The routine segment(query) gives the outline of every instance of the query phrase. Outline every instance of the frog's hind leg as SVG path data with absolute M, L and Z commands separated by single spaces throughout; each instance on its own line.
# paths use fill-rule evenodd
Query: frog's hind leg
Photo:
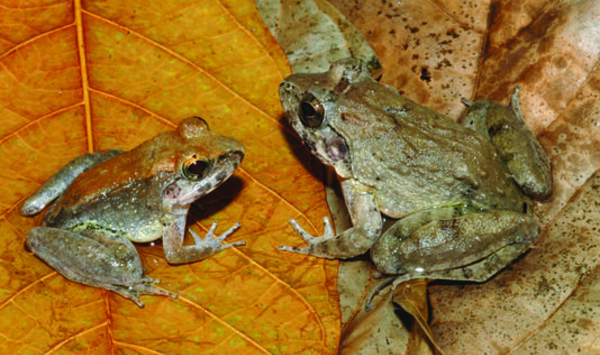
M 458 206 L 460 207 L 447 207 L 420 211 L 409 215 L 399 220 L 386 230 L 376 242 L 371 249 L 371 257 L 378 270 L 386 274 L 392 275 L 406 272 L 409 270 L 399 270 L 400 264 L 405 264 L 406 261 L 397 260 L 400 254 L 399 251 L 405 250 L 404 241 L 410 238 L 414 238 L 414 234 L 421 228 L 433 222 L 452 220 L 474 212 L 471 208 Z
M 537 200 L 543 200 L 549 197 L 552 191 L 552 177 L 550 161 L 540 144 L 524 121 L 521 112 L 518 99 L 519 88 L 517 88 L 511 98 L 509 106 L 505 107 L 487 100 L 478 100 L 474 102 L 462 100 L 470 108 L 462 121 L 464 126 L 480 132 L 489 138 L 498 153 L 507 166 L 511 174 L 517 183 L 526 194 Z
M 420 212 L 400 220 L 381 237 L 372 250 L 372 259 L 379 270 L 390 275 L 400 275 L 393 282 L 393 287 L 409 280 L 423 278 L 483 282 L 495 274 L 524 252 L 536 241 L 539 230 L 534 218 L 529 214 L 511 211 L 499 210 L 471 213 L 463 209 L 444 209 Z M 376 288 L 375 292 L 369 299 L 369 303 L 376 294 L 389 285 L 391 281 L 387 280 Z M 460 216 L 449 219 L 431 220 L 437 217 L 449 217 L 453 214 Z
M 108 151 L 89 153 L 76 158 L 67 164 L 62 168 L 53 176 L 33 195 L 24 203 L 21 210 L 21 214 L 27 216 L 35 215 L 40 212 L 51 202 L 63 193 L 78 175 L 87 170 L 97 165 L 113 158 L 120 154 L 122 150 L 108 150 Z
M 433 221 L 422 226 L 411 233 L 408 237 L 396 234 L 397 228 L 391 229 L 382 235 L 374 247 L 372 252 L 373 260 L 379 270 L 387 274 L 403 274 L 412 273 L 421 274 L 438 270 L 454 269 L 477 262 L 513 244 L 520 244 L 531 245 L 537 238 L 539 229 L 534 218 L 529 214 L 505 210 L 494 210 L 485 212 L 471 213 L 456 218 Z M 396 224 L 402 224 L 404 220 L 400 220 Z
M 159 281 L 145 276 L 144 269 L 136 249 L 130 241 L 109 230 L 90 225 L 83 225 L 72 230 L 65 230 L 47 227 L 40 227 L 34 228 L 27 234 L 27 246 L 33 253 L 66 278 L 72 281 L 113 291 L 133 301 L 141 307 L 144 305 L 138 297 L 143 294 L 167 295 L 176 298 L 175 294 L 157 288 L 151 285 Z
M 477 262 L 470 265 L 455 269 L 442 270 L 430 272 L 410 273 L 391 278 L 381 282 L 375 289 L 368 298 L 366 303 L 365 310 L 370 310 L 373 299 L 385 288 L 392 285 L 391 289 L 393 290 L 401 284 L 408 281 L 418 279 L 426 279 L 456 281 L 484 282 L 504 268 L 518 255 L 522 254 L 530 248 L 531 243 L 524 243 L 522 244 L 512 244 L 505 247 L 493 254 Z

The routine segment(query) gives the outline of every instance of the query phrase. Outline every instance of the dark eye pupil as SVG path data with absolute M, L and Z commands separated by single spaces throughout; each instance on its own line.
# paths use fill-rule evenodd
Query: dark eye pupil
M 309 118 L 307 117 L 315 116 L 317 113 L 315 109 L 311 103 L 306 102 L 302 102 L 301 105 L 302 114 L 306 117 Z
M 191 174 L 197 175 L 199 176 L 203 174 L 208 165 L 207 163 L 203 161 L 198 160 L 196 161 L 195 161 L 189 165 L 188 170 Z
M 324 118 L 324 110 L 317 98 L 310 94 L 307 94 L 302 100 L 300 104 L 300 118 L 304 125 L 310 127 L 315 128 L 320 126 Z

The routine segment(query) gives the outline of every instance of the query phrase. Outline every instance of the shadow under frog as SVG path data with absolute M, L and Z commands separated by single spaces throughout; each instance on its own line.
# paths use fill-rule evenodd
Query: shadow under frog
M 311 74 L 293 74 L 282 81 L 280 88 L 281 102 L 290 123 L 307 147 L 325 164 L 334 168 L 339 179 L 353 226 L 338 235 L 334 233 L 328 218 L 324 218 L 325 234 L 317 239 L 304 231 L 294 219 L 290 220 L 291 225 L 309 245 L 304 247 L 280 246 L 281 250 L 327 258 L 351 258 L 369 251 L 376 268 L 384 274 L 399 275 L 393 282 L 395 287 L 402 282 L 417 278 L 475 281 L 485 281 L 523 253 L 536 241 L 539 229 L 532 213 L 532 199 L 543 200 L 550 196 L 552 189 L 551 164 L 544 151 L 522 119 L 516 89 L 507 108 L 486 100 L 464 101 L 469 109 L 461 124 L 457 124 L 447 117 L 402 97 L 394 88 L 374 81 L 362 61 L 348 58 L 333 63 L 328 72 Z M 399 220 L 383 233 L 384 215 Z
M 181 121 L 176 130 L 162 133 L 127 152 L 112 150 L 87 154 L 73 160 L 65 166 L 24 203 L 21 213 L 26 216 L 35 215 L 52 203 L 43 220 L 42 226 L 34 228 L 27 235 L 27 248 L 69 280 L 113 291 L 133 301 L 140 307 L 144 306 L 139 296 L 145 294 L 177 296 L 173 293 L 154 287 L 158 280 L 146 277 L 140 258 L 131 241 L 143 243 L 162 238 L 166 260 L 172 264 L 190 263 L 201 260 L 230 247 L 245 245 L 244 240 L 222 245 L 225 239 L 239 228 L 239 222 L 217 238 L 213 238 L 216 221 L 203 240 L 190 230 L 194 245 L 182 245 L 187 231 L 186 218 L 191 204 L 216 188 L 230 177 L 244 157 L 244 146 L 239 142 L 210 131 L 206 122 L 197 116 Z

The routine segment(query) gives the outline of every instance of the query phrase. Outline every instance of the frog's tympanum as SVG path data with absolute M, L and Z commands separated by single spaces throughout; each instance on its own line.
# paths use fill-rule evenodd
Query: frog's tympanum
M 63 168 L 25 202 L 21 214 L 30 216 L 38 213 L 55 200 L 44 217 L 43 225 L 32 229 L 27 236 L 27 246 L 32 252 L 65 277 L 73 281 L 114 291 L 143 307 L 139 297 L 143 294 L 176 295 L 152 286 L 158 281 L 145 276 L 145 272 L 135 248 L 131 242 L 149 242 L 162 238 L 166 258 L 169 263 L 176 264 L 195 262 L 233 246 L 246 245 L 243 241 L 227 244 L 221 243 L 238 228 L 237 224 L 218 237 L 213 239 L 216 222 L 203 240 L 190 230 L 196 244 L 183 246 L 186 229 L 186 217 L 191 203 L 210 192 L 229 178 L 244 156 L 244 148 L 241 143 L 210 131 L 206 122 L 198 117 L 192 117 L 181 122 L 176 130 L 162 133 L 127 152 L 115 150 L 87 154 L 72 161 Z
M 280 246 L 282 250 L 328 258 L 350 258 L 370 251 L 375 267 L 384 274 L 401 275 L 393 284 L 416 278 L 485 281 L 529 248 L 540 232 L 532 213 L 532 199 L 544 200 L 552 193 L 551 164 L 540 145 L 523 121 L 519 108 L 516 91 L 507 108 L 486 100 L 465 103 L 470 107 L 461 124 L 403 97 L 392 87 L 374 81 L 363 63 L 354 59 L 345 59 L 332 64 L 328 72 L 315 74 L 295 74 L 285 79 L 280 86 L 281 101 L 289 121 L 308 148 L 325 164 L 334 168 L 340 181 L 353 227 L 335 236 L 327 217 L 324 236 L 315 238 L 308 234 L 292 219 L 290 224 L 309 245 L 304 247 Z M 384 216 L 399 220 L 383 233 Z

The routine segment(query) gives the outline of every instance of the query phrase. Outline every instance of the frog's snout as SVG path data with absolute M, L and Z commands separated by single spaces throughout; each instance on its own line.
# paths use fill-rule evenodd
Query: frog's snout
M 237 162 L 236 166 L 239 165 L 245 156 L 245 148 L 243 144 L 239 141 L 232 139 L 231 140 L 229 151 L 225 156 L 227 156 L 229 161 Z
M 245 153 L 242 146 L 242 150 L 240 150 L 234 151 L 229 154 L 230 158 L 231 162 L 232 160 L 236 167 L 237 166 L 240 164 L 245 156 Z
M 281 94 L 283 94 L 292 92 L 294 85 L 289 82 L 285 80 L 284 80 L 280 83 L 279 88 L 280 95 Z
M 216 161 L 214 165 L 221 167 L 228 167 L 231 169 L 231 173 L 240 165 L 245 156 L 245 152 L 243 146 L 240 145 L 241 149 L 233 149 L 226 153 L 219 156 Z

